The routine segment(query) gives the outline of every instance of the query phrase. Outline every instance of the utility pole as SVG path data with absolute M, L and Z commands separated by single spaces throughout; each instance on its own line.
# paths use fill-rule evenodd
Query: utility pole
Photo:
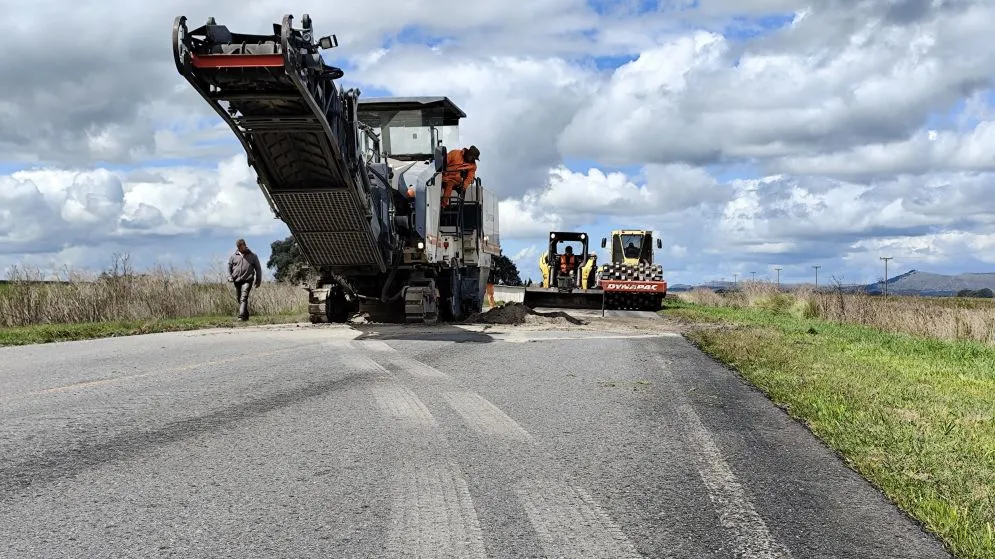
M 752 276 L 752 281 L 755 282 L 756 280 L 755 281 L 756 272 L 754 271 L 755 272 L 751 272 Z
M 777 285 L 779 289 L 780 287 L 780 281 L 779 276 L 780 278 L 780 271 L 784 268 L 780 267 L 775 267 L 774 269 L 776 270 L 777 274 Z
M 738 273 L 734 273 L 734 286 L 738 286 Z
M 821 265 L 813 265 L 815 266 L 811 266 L 815 269 L 815 287 L 818 288 L 818 271 L 821 267 Z
M 884 290 L 884 296 L 887 297 L 888 295 L 888 261 L 894 258 L 892 257 L 881 257 L 879 258 L 885 262 L 885 267 Z

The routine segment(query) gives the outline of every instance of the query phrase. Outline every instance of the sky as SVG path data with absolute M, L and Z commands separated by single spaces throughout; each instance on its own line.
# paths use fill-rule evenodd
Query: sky
M 834 277 L 845 283 L 875 282 L 885 274 L 881 257 L 890 257 L 890 276 L 913 269 L 942 273 L 995 271 L 995 52 L 989 47 L 995 4 L 987 0 L 619 0 L 530 0 L 511 9 L 505 1 L 379 0 L 308 4 L 219 0 L 210 6 L 190 0 L 143 3 L 108 0 L 97 6 L 57 0 L 7 6 L 9 44 L 35 46 L 0 53 L 0 272 L 15 266 L 51 270 L 107 268 L 115 254 L 128 254 L 136 268 L 157 264 L 201 271 L 218 268 L 241 236 L 266 260 L 272 243 L 290 232 L 273 217 L 233 134 L 175 70 L 170 43 L 174 17 L 185 14 L 193 29 L 211 16 L 235 32 L 265 33 L 289 11 L 299 20 L 308 9 L 318 35 L 336 34 L 340 44 L 323 57 L 346 71 L 341 86 L 359 88 L 363 95 L 447 95 L 469 115 L 461 124 L 461 143 L 481 148 L 478 176 L 500 199 L 501 246 L 526 278 L 538 279 L 537 261 L 550 230 L 585 231 L 596 241 L 615 228 L 651 228 L 665 244 L 657 256 L 671 284 L 774 277 L 793 282 Z

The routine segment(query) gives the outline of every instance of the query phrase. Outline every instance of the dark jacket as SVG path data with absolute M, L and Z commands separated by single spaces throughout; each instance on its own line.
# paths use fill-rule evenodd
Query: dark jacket
M 260 284 L 262 280 L 262 271 L 260 262 L 258 257 L 253 251 L 249 250 L 244 254 L 236 250 L 229 259 L 228 266 L 229 277 L 235 282 L 243 282 L 255 280 L 256 285 Z

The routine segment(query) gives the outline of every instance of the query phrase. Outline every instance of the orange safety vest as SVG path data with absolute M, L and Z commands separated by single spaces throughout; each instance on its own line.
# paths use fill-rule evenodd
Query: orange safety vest
M 564 254 L 560 256 L 560 273 L 568 273 L 574 269 L 576 265 L 576 256 L 572 254 Z

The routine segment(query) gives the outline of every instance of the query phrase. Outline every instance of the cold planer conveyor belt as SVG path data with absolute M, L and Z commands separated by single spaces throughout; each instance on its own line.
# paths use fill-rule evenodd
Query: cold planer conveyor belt
M 355 272 L 382 273 L 387 267 L 380 245 L 381 227 L 371 208 L 380 204 L 370 200 L 365 167 L 356 156 L 357 130 L 347 123 L 356 121 L 357 99 L 353 90 L 340 95 L 333 80 L 342 76 L 341 70 L 325 65 L 313 48 L 309 18 L 305 17 L 303 31 L 292 29 L 292 16 L 287 14 L 271 35 L 236 34 L 210 20 L 207 24 L 188 33 L 185 16 L 176 18 L 173 31 L 174 59 L 179 72 L 232 129 L 246 151 L 248 163 L 257 172 L 259 184 L 276 216 L 286 223 L 311 265 Z

